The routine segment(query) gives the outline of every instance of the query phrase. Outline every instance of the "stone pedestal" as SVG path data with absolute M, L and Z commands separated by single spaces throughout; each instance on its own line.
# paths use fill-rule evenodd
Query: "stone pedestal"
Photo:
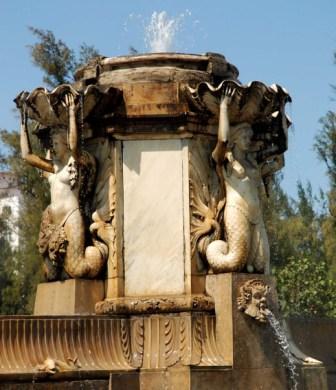
M 90 64 L 77 72 L 75 87 L 80 88 L 94 83 L 104 90 L 115 88 L 122 92 L 122 101 L 113 108 L 113 115 L 102 116 L 92 124 L 92 138 L 86 141 L 102 167 L 111 156 L 111 171 L 115 178 L 114 190 L 106 190 L 110 194 L 115 191 L 112 210 L 113 246 L 109 251 L 106 299 L 168 295 L 204 294 L 206 267 L 200 260 L 196 251 L 191 248 L 194 224 L 198 222 L 191 209 L 191 199 L 206 186 L 209 191 L 209 196 L 200 195 L 206 206 L 218 191 L 218 179 L 211 161 L 211 153 L 215 145 L 217 130 L 217 121 L 207 112 L 199 113 L 193 104 L 189 85 L 194 86 L 201 82 L 216 82 L 220 79 L 237 80 L 238 70 L 222 56 L 209 53 L 205 56 L 161 53 L 151 55 L 103 59 L 98 66 Z M 103 159 L 102 146 L 97 140 L 99 135 L 108 140 L 109 153 Z M 192 185 L 195 192 L 190 191 Z
M 95 304 L 104 298 L 104 282 L 100 280 L 68 279 L 70 280 L 38 284 L 34 308 L 34 315 L 70 315 L 81 314 L 86 315 L 95 313 Z
M 280 390 L 293 387 L 286 364 L 287 363 L 282 354 L 269 322 L 262 323 L 238 309 L 238 299 L 241 295 L 241 287 L 249 281 L 256 280 L 261 282 L 270 287 L 267 297 L 267 307 L 279 318 L 275 279 L 269 276 L 256 274 L 248 274 L 228 273 L 226 274 L 210 275 L 206 276 L 206 292 L 214 298 L 216 317 L 216 333 L 217 343 L 220 349 L 224 353 L 225 359 L 231 362 L 231 385 L 223 389 L 260 389 L 265 388 Z M 326 373 L 323 366 L 309 366 L 296 361 L 296 370 L 299 390 L 321 389 L 327 389 Z M 313 383 L 315 387 L 311 387 Z

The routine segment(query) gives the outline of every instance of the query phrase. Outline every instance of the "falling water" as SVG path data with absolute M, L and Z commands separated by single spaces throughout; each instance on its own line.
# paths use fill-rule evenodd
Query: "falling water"
M 289 343 L 285 333 L 282 328 L 279 322 L 271 311 L 267 309 L 266 314 L 268 320 L 274 334 L 276 338 L 277 343 L 279 346 L 284 358 L 286 361 L 286 367 L 289 373 L 289 377 L 291 384 L 291 390 L 297 390 L 298 383 L 297 378 L 298 374 L 297 374 L 295 361 L 290 351 Z

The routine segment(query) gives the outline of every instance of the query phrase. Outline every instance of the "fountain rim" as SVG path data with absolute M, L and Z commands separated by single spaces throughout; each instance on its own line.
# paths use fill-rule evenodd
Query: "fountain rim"
M 197 69 L 205 71 L 207 70 L 209 63 L 214 61 L 232 69 L 232 71 L 238 75 L 238 69 L 232 64 L 227 61 L 224 55 L 217 53 L 194 54 L 188 53 L 164 52 L 159 52 L 155 53 L 144 53 L 132 55 L 126 55 L 111 57 L 99 57 L 95 58 L 85 65 L 75 71 L 75 80 L 80 80 L 83 76 L 86 70 L 98 67 L 101 69 L 100 73 L 107 71 L 114 70 L 132 68 L 169 66 L 179 68 L 183 64 L 182 68 L 189 69 Z
M 132 55 L 127 55 L 112 57 L 105 57 L 101 62 L 102 65 L 116 64 L 115 65 L 126 63 L 133 63 L 142 62 L 145 58 L 154 62 L 159 61 L 183 60 L 193 62 L 206 62 L 213 56 L 219 57 L 226 60 L 222 54 L 216 53 L 195 54 L 189 53 L 163 52 L 157 52 L 153 53 L 144 53 Z

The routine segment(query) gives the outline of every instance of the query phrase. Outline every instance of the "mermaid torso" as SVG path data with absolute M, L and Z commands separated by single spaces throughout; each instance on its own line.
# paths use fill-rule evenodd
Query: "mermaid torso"
M 74 160 L 70 156 L 68 163 L 62 168 L 58 171 L 50 175 L 48 179 L 50 186 L 51 201 L 50 205 L 50 209 L 55 223 L 58 224 L 60 223 L 70 210 L 72 210 L 78 207 L 78 188 L 72 185 L 73 181 L 76 180 L 76 169 L 74 166 Z
M 228 172 L 223 167 L 223 175 L 225 179 L 226 195 L 226 207 L 233 207 L 242 212 L 251 223 L 255 224 L 259 222 L 262 217 L 261 212 L 260 189 L 262 185 L 259 167 L 248 166 L 244 165 L 244 168 L 240 163 L 238 167 L 243 169 L 236 169 L 233 163 Z

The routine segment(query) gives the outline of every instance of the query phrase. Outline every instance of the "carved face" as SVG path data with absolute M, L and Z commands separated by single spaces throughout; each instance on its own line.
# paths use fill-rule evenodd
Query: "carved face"
M 257 287 L 252 288 L 251 294 L 250 303 L 246 311 L 245 312 L 250 315 L 253 314 L 252 316 L 257 318 L 263 315 L 263 313 L 267 307 L 265 293 L 265 288 L 259 286 Z
M 240 149 L 243 151 L 247 151 L 249 150 L 251 146 L 251 142 L 253 134 L 253 132 L 251 128 L 249 127 L 244 127 L 239 130 L 238 133 L 235 138 L 235 143 L 239 149 Z
M 240 289 L 240 296 L 238 299 L 238 308 L 243 311 L 248 315 L 252 317 L 261 322 L 266 322 L 266 317 L 268 309 L 267 306 L 267 295 L 270 289 L 263 281 L 259 280 L 250 280 L 243 285 Z
M 52 134 L 52 148 L 51 153 L 52 157 L 58 159 L 62 160 L 68 154 L 67 139 L 65 132 L 62 132 L 58 133 Z
M 73 189 L 75 186 L 77 182 L 78 176 L 78 167 L 76 161 L 73 157 L 70 157 L 67 165 L 67 169 L 69 174 L 70 184 L 71 189 Z

